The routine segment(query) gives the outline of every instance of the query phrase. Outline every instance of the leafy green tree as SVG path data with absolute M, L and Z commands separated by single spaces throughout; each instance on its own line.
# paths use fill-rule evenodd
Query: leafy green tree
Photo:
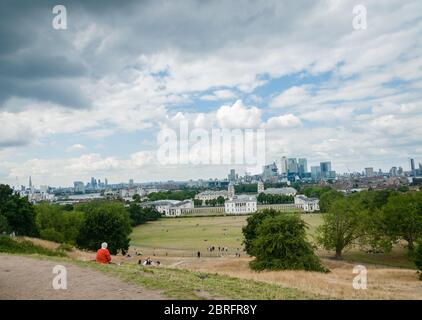
M 344 196 L 342 193 L 337 191 L 333 189 L 329 189 L 329 190 L 321 194 L 319 202 L 320 211 L 324 213 L 324 212 L 328 212 L 333 202 L 334 202 L 338 199 L 344 198 Z
M 197 207 L 202 206 L 202 200 L 196 199 L 192 200 L 194 201 L 194 206 Z
M 269 217 L 273 217 L 281 213 L 277 210 L 271 209 L 264 209 L 261 211 L 259 211 L 253 215 L 249 216 L 246 221 L 248 222 L 242 229 L 243 234 L 244 238 L 243 243 L 245 247 L 245 251 L 250 255 L 253 256 L 255 255 L 254 248 L 252 245 L 252 241 L 256 238 L 258 226 L 261 224 L 264 219 Z
M 42 239 L 63 243 L 64 242 L 71 244 L 76 244 L 76 239 L 84 222 L 84 215 L 82 212 L 74 211 L 66 211 L 69 209 L 58 205 L 53 205 L 46 203 L 42 203 L 35 206 L 36 214 L 36 224 Z
M 336 200 L 331 204 L 328 212 L 323 215 L 323 224 L 317 228 L 317 240 L 326 250 L 335 250 L 335 254 L 336 258 L 341 259 L 343 250 L 353 245 L 363 234 L 362 225 L 364 220 L 362 215 L 356 202 L 346 198 L 341 198 Z
M 306 224 L 298 214 L 288 214 L 284 213 L 275 216 L 265 218 L 258 226 L 256 232 L 256 237 L 251 241 L 252 248 L 255 258 L 250 264 L 251 268 L 255 270 L 284 270 L 288 269 L 293 270 L 302 270 L 323 272 L 327 270 L 321 264 L 319 259 L 315 254 L 311 244 L 306 239 Z
M 22 197 L 16 193 L 8 185 L 0 184 L 0 213 L 2 228 L 6 232 L 14 231 L 18 235 L 22 235 L 33 236 L 37 235 L 37 231 L 35 223 L 35 214 L 33 205 L 28 201 L 27 197 Z
M 383 221 L 385 228 L 385 232 L 394 240 L 403 239 L 407 242 L 409 251 L 413 251 L 415 242 L 422 237 L 422 196 L 420 192 L 414 193 L 395 194 L 389 198 L 387 203 L 383 208 Z
M 146 223 L 146 222 L 151 221 L 157 220 L 162 217 L 161 216 L 161 212 L 160 214 L 154 207 L 143 207 L 139 204 L 134 202 L 132 202 L 129 207 L 128 210 L 131 221 L 131 226 L 135 226 Z
M 116 202 L 92 201 L 92 202 L 82 205 L 79 209 L 85 213 L 85 221 L 81 229 L 77 239 L 77 245 L 81 248 L 92 250 L 95 250 L 99 248 L 102 242 L 107 242 L 110 253 L 115 254 L 120 251 L 126 252 L 128 249 L 130 240 L 128 236 L 130 235 L 131 231 L 130 218 L 128 213 L 122 203 Z

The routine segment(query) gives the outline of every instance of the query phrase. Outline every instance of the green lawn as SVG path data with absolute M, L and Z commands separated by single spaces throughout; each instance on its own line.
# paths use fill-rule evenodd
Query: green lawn
M 199 251 L 204 252 L 207 247 L 213 246 L 217 247 L 219 246 L 228 247 L 231 252 L 242 251 L 242 228 L 246 223 L 247 216 L 217 216 L 215 217 L 199 217 L 177 218 L 167 218 L 152 222 L 136 227 L 131 235 L 131 245 L 135 246 L 158 249 Z M 303 214 L 302 217 L 308 223 L 310 235 L 313 234 L 316 227 L 321 221 L 321 216 L 318 214 Z

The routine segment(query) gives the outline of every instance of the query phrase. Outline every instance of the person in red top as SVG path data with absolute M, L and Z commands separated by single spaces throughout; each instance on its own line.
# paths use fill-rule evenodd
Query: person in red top
M 107 248 L 108 246 L 106 242 L 104 242 L 103 244 L 102 242 L 101 248 L 97 251 L 96 258 L 96 262 L 100 263 L 107 264 L 111 263 L 111 257 L 109 252 Z

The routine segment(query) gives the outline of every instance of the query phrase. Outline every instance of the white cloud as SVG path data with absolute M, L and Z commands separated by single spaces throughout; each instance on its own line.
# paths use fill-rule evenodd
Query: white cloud
M 287 115 L 282 115 L 277 117 L 273 117 L 269 118 L 267 122 L 263 125 L 263 127 L 269 130 L 285 129 L 301 127 L 302 125 L 301 119 L 292 114 L 285 114 Z
M 259 126 L 261 118 L 262 111 L 255 107 L 246 107 L 241 100 L 237 100 L 233 105 L 224 105 L 220 107 L 217 111 L 216 116 L 218 123 L 221 128 L 255 128 Z
M 80 144 L 74 144 L 72 145 L 67 148 L 66 149 L 67 152 L 71 152 L 84 150 L 86 147 L 84 145 Z
M 307 101 L 310 97 L 306 86 L 299 87 L 297 86 L 293 86 L 272 99 L 269 105 L 274 108 L 285 108 L 294 106 L 302 103 Z

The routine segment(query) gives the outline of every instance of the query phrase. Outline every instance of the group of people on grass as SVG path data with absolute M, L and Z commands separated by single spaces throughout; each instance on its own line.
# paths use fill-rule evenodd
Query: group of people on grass
M 101 248 L 97 251 L 96 258 L 96 262 L 99 263 L 104 264 L 108 264 L 112 263 L 112 259 L 109 250 L 107 249 L 108 245 L 105 241 L 101 244 Z M 142 263 L 142 259 L 139 259 L 138 262 L 139 265 L 150 266 L 159 266 L 161 265 L 160 261 L 157 260 L 156 262 L 152 261 L 149 257 L 144 261 Z M 136 253 L 137 256 L 143 254 L 140 254 Z M 130 257 L 130 254 L 126 256 Z

